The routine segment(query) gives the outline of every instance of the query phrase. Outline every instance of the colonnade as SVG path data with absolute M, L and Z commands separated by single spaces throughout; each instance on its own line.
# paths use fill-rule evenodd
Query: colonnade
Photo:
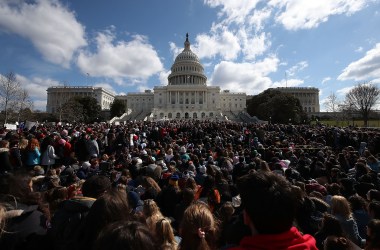
M 208 99 L 207 92 L 205 91 L 168 91 L 167 98 L 167 102 L 169 105 L 172 104 L 190 104 L 188 105 L 195 104 L 206 104 L 208 103 Z

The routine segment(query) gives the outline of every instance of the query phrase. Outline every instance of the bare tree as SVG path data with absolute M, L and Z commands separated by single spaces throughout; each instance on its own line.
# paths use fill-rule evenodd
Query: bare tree
M 327 111 L 327 112 L 331 112 L 333 113 L 332 117 L 336 120 L 338 120 L 339 116 L 338 114 L 340 105 L 340 103 L 336 94 L 335 93 L 331 93 L 326 99 L 324 102 L 325 107 Z
M 32 99 L 31 101 L 28 91 L 26 89 L 22 89 L 19 94 L 19 100 L 17 103 L 18 108 L 18 112 L 17 121 L 20 122 L 20 118 L 22 114 L 25 110 L 26 109 L 32 109 L 33 105 Z
M 364 121 L 364 126 L 368 126 L 369 115 L 372 109 L 377 102 L 379 98 L 380 93 L 380 89 L 375 85 L 369 82 L 359 84 L 349 91 L 346 95 L 345 103 L 351 108 L 355 111 L 361 114 L 362 118 Z
M 8 117 L 8 109 L 17 102 L 19 97 L 21 88 L 20 83 L 16 78 L 16 75 L 12 72 L 11 72 L 4 75 L 0 75 L 0 104 L 3 109 L 5 114 L 4 123 L 4 124 L 7 123 Z
M 324 102 L 325 107 L 328 112 L 338 112 L 339 110 L 339 103 L 340 105 L 337 95 L 334 94 L 336 93 L 331 93 L 326 99 Z

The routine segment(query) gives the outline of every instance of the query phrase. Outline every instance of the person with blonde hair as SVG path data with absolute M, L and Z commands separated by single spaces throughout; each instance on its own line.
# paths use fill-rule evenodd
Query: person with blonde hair
M 176 250 L 178 245 L 175 238 L 174 234 L 173 229 L 170 223 L 170 220 L 166 218 L 162 218 L 156 222 L 155 232 L 157 240 L 158 240 L 158 245 L 160 246 L 161 250 Z
M 160 209 L 156 203 L 153 199 L 146 199 L 148 200 L 144 200 L 143 211 L 143 213 L 145 217 L 146 223 L 150 229 L 150 230 L 155 231 L 156 224 L 160 219 L 164 218 L 164 217 L 161 212 Z
M 353 215 L 350 205 L 350 204 L 346 198 L 342 196 L 336 195 L 334 195 L 331 200 L 331 214 L 335 216 L 339 221 L 342 226 L 343 230 L 349 239 L 359 246 L 361 245 L 362 238 L 360 236 L 358 231 L 358 227 Z
M 217 249 L 217 237 L 218 225 L 212 213 L 206 204 L 202 202 L 196 202 L 188 207 L 185 211 L 181 223 L 179 231 L 180 235 L 182 239 L 179 245 L 179 250 L 193 250 L 197 249 L 208 250 Z

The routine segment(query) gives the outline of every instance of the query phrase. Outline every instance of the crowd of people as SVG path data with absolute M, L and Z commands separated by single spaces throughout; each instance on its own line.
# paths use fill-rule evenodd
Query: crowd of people
M 380 249 L 380 184 L 378 174 L 380 170 L 380 131 L 372 128 L 334 127 L 322 125 L 262 124 L 248 124 L 225 121 L 172 120 L 155 122 L 137 121 L 119 125 L 100 123 L 92 124 L 40 125 L 15 131 L 0 129 L 0 249 L 55 249 L 59 250 L 110 249 L 166 249 L 194 250 L 200 249 Z

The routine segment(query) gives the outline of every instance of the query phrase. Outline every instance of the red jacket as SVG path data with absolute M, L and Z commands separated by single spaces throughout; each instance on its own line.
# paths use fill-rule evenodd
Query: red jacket
M 240 243 L 240 246 L 229 249 L 230 250 L 249 250 L 253 249 L 262 250 L 318 250 L 315 239 L 310 235 L 302 235 L 295 226 L 290 229 L 290 230 L 280 234 L 272 234 L 274 235 L 266 234 L 260 234 L 253 236 L 248 236 L 243 238 Z

